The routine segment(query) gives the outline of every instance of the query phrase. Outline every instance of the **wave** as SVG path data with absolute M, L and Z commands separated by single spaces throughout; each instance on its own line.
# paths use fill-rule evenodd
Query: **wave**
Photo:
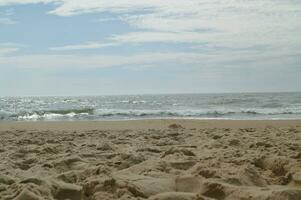
M 54 110 L 49 110 L 35 111 L 35 113 L 42 114 L 57 114 L 66 115 L 71 113 L 80 114 L 86 113 L 89 114 L 93 114 L 94 110 L 95 109 L 89 108 L 82 108 L 80 109 L 70 109 Z
M 296 114 L 296 115 L 300 114 L 301 116 L 301 111 L 282 111 L 260 110 L 230 110 L 226 111 L 222 110 L 132 110 L 128 109 L 124 110 L 110 109 L 99 109 L 94 111 L 93 117 L 98 118 L 109 117 L 212 117 L 235 116 L 255 116 L 278 115 L 292 115 Z
M 103 119 L 115 119 L 148 118 L 166 118 L 170 117 L 183 118 L 187 117 L 198 118 L 251 118 L 262 117 L 285 116 L 301 115 L 301 111 L 295 110 L 294 111 L 288 110 L 267 110 L 263 109 L 235 110 L 134 110 L 126 109 L 122 110 L 112 109 L 100 109 L 84 108 L 82 109 L 73 109 L 51 110 L 45 110 L 21 113 L 17 114 L 10 113 L 0 112 L 0 120 L 43 120 L 81 120 L 90 119 L 94 120 Z
M 90 120 L 113 119 L 150 118 L 208 118 L 241 119 L 274 119 L 278 118 L 285 119 L 297 118 L 301 119 L 301 93 L 294 93 L 290 94 L 286 93 L 276 94 L 245 94 L 212 94 L 158 95 L 110 96 L 102 97 L 16 97 L 0 98 L 0 120 L 59 120 Z
M 79 118 L 82 116 L 88 116 L 93 115 L 94 111 L 94 109 L 90 108 L 83 108 L 79 109 L 74 109 L 48 110 L 28 111 L 23 111 L 19 113 L 13 113 L 2 111 L 0 111 L 0 120 L 49 120 L 62 119 L 71 118 L 69 119 L 75 118 Z
M 121 101 L 120 102 L 120 103 L 131 104 L 145 104 L 148 102 L 144 100 L 123 100 Z

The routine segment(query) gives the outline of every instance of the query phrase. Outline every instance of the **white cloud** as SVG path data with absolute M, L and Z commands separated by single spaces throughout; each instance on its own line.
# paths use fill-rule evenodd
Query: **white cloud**
M 193 43 L 206 42 L 208 39 L 208 37 L 218 36 L 214 33 L 209 33 L 187 32 L 174 33 L 170 32 L 131 32 L 126 34 L 116 35 L 112 36 L 111 40 L 122 43 L 134 43 L 159 42 L 168 43 L 170 42 L 175 43 L 182 42 L 189 43 Z
M 51 4 L 51 10 L 47 14 L 65 17 L 70 17 L 87 13 L 97 13 L 104 12 L 103 16 L 110 16 L 97 21 L 101 22 L 120 20 L 123 24 L 127 24 L 130 28 L 124 28 L 122 33 L 116 34 L 115 29 L 105 30 L 112 33 L 106 38 L 99 38 L 100 40 L 49 48 L 52 54 L 24 55 L 16 54 L 22 47 L 11 44 L 0 44 L 0 70 L 4 71 L 3 76 L 7 76 L 4 69 L 9 67 L 16 71 L 20 68 L 31 68 L 30 72 L 38 74 L 40 71 L 53 69 L 56 73 L 60 70 L 70 73 L 74 69 L 81 69 L 85 70 L 91 68 L 122 67 L 132 70 L 146 70 L 150 68 L 161 68 L 168 67 L 167 70 L 158 71 L 159 77 L 167 75 L 166 71 L 178 73 L 178 79 L 174 77 L 172 88 L 180 88 L 183 84 L 191 82 L 191 88 L 197 88 L 206 87 L 211 92 L 211 83 L 220 82 L 217 87 L 222 93 L 225 87 L 222 80 L 232 80 L 236 78 L 240 80 L 231 85 L 231 90 L 236 87 L 244 89 L 244 79 L 249 80 L 248 85 L 256 89 L 262 86 L 267 89 L 269 83 L 275 83 L 272 88 L 282 87 L 287 89 L 298 88 L 300 72 L 301 54 L 301 0 L 295 0 L 144 0 L 121 0 L 117 1 L 107 0 L 0 0 L 0 6 L 35 4 Z M 70 51 L 111 47 L 119 45 L 152 43 L 156 42 L 163 43 L 186 43 L 185 48 L 191 48 L 186 52 L 178 52 L 182 49 L 175 49 L 173 45 L 161 52 L 159 47 L 156 53 L 141 53 L 136 54 L 122 51 L 122 55 L 99 55 L 92 52 L 81 54 L 77 52 L 73 54 L 59 51 Z M 0 24 L 12 24 L 14 18 L 9 15 L 0 15 Z M 49 74 L 45 73 L 45 77 L 39 76 L 47 79 Z M 179 82 L 183 76 L 185 81 Z M 75 26 L 74 31 L 81 27 Z M 206 82 L 207 78 L 213 82 Z M 198 84 L 204 80 L 204 84 Z M 50 82 L 51 88 L 54 82 Z M 137 88 L 135 83 L 134 92 Z
M 57 47 L 53 47 L 49 48 L 50 50 L 57 51 L 61 51 L 76 50 L 93 49 L 97 49 L 107 47 L 114 46 L 117 44 L 113 43 L 102 43 L 92 42 L 88 42 L 86 43 L 74 45 L 69 45 Z
M 6 6 L 18 4 L 31 4 L 44 3 L 48 3 L 61 2 L 63 1 L 57 0 L 58 1 L 54 0 L 0 0 L 0 6 Z
M 48 68 L 59 68 L 63 69 L 70 68 L 97 68 L 110 67 L 132 65 L 137 65 L 151 63 L 162 63 L 173 60 L 175 55 L 171 54 L 152 53 L 150 54 L 141 54 L 129 56 L 114 56 L 92 55 L 37 55 L 15 56 L 10 56 L 0 57 L 0 66 L 8 66 L 20 68 L 35 68 L 39 69 Z
M 115 21 L 119 21 L 122 19 L 118 17 L 119 18 L 115 17 L 110 17 L 108 18 L 102 18 L 95 20 L 98 22 L 106 22 Z
M 188 43 L 192 46 L 199 46 L 200 43 L 206 43 L 210 47 L 216 47 L 217 54 L 223 49 L 225 55 L 229 49 L 245 49 L 244 51 L 252 55 L 251 48 L 258 46 L 263 46 L 278 52 L 283 55 L 293 55 L 292 52 L 299 52 L 301 47 L 301 1 L 291 0 L 254 0 L 250 1 L 234 0 L 130 0 L 115 1 L 107 0 L 5 0 L 0 0 L 0 6 L 17 4 L 40 3 L 51 3 L 55 4 L 55 8 L 48 13 L 60 16 L 70 16 L 88 13 L 99 12 L 108 12 L 112 14 L 114 18 L 120 18 L 135 30 L 117 35 L 113 33 L 104 43 L 94 42 L 57 47 L 52 47 L 51 50 L 73 50 L 102 48 L 119 44 L 161 42 L 168 43 Z M 261 53 L 271 54 L 265 50 L 257 53 L 257 56 Z M 258 57 L 253 57 L 253 59 L 261 59 Z
M 11 18 L 11 17 L 14 13 L 13 9 L 6 9 L 8 10 L 1 11 L 0 14 L 0 26 L 1 24 L 4 25 L 12 25 L 17 23 L 16 21 Z
M 82 55 L 78 54 L 60 55 L 49 55 L 45 54 L 41 55 L 5 56 L 0 56 L 0 67 L 10 66 L 12 68 L 33 68 L 41 70 L 44 69 L 53 69 L 60 70 L 80 68 L 86 69 L 91 68 L 120 67 L 125 67 L 133 69 L 145 68 L 145 66 L 163 67 L 166 66 L 175 68 L 179 67 L 190 70 L 194 68 L 204 69 L 232 67 L 252 67 L 256 68 L 267 67 L 287 67 L 294 63 L 301 63 L 301 58 L 295 56 L 301 54 L 300 48 L 298 51 L 270 51 L 263 54 L 260 52 L 249 52 L 244 50 L 238 51 L 225 51 L 198 53 L 188 53 L 184 52 L 172 53 L 161 52 L 155 53 L 146 53 L 140 54 L 119 56 L 93 55 Z
M 4 55 L 8 54 L 13 53 L 19 50 L 19 48 L 9 47 L 1 47 L 0 45 L 0 56 L 3 55 Z
M 23 45 L 16 44 L 12 43 L 0 43 L 0 56 L 11 54 L 16 52 L 20 50 L 20 49 Z
M 139 30 L 118 35 L 112 35 L 108 42 L 131 43 L 158 42 L 205 43 L 209 43 L 216 46 L 227 47 L 248 47 L 256 45 L 262 45 L 278 47 L 282 48 L 292 44 L 301 44 L 301 12 L 301 2 L 292 0 L 283 1 L 277 0 L 257 0 L 251 1 L 229 0 L 222 1 L 212 0 L 152 0 L 148 1 L 134 0 L 115 1 L 107 0 L 88 0 L 84 2 L 79 0 L 65 0 L 55 9 L 49 12 L 61 16 L 69 16 L 92 12 L 111 12 L 118 16 L 122 16 L 124 21 L 134 28 Z

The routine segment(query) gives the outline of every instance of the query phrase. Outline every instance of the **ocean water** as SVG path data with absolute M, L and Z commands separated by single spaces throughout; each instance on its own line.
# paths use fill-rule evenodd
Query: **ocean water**
M 145 119 L 146 118 L 186 118 L 209 119 L 301 119 L 301 93 L 241 93 L 237 94 L 185 94 L 163 95 L 131 95 L 109 96 L 64 97 L 0 97 L 0 121 L 38 121 L 101 120 Z

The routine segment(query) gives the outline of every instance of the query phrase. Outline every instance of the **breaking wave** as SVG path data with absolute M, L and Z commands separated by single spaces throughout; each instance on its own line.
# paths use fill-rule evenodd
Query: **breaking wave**
M 301 93 L 281 93 L 263 94 L 255 93 L 243 94 L 186 94 L 164 95 L 131 95 L 103 96 L 61 97 L 6 97 L 0 98 L 0 120 L 23 121 L 50 121 L 73 120 L 100 120 L 107 119 L 111 120 L 128 119 L 153 118 L 180 118 L 221 119 L 301 119 Z
M 231 111 L 207 111 L 201 110 L 197 111 L 193 110 L 174 110 L 176 111 L 168 110 L 126 110 L 104 109 L 99 109 L 95 110 L 88 108 L 90 109 L 80 109 L 58 110 L 38 111 L 27 113 L 11 114 L 0 112 L 0 119 L 5 120 L 35 121 L 38 120 L 89 120 L 112 119 L 128 119 L 151 118 L 214 118 L 227 118 L 231 119 L 246 118 L 252 118 L 268 116 L 271 118 L 274 116 L 289 115 L 301 115 L 301 112 L 289 111 L 278 111 L 270 112 L 265 110 L 261 110 Z

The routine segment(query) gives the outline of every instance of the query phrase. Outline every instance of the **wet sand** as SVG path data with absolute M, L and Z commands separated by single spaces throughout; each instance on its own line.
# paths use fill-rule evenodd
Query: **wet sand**
M 236 200 L 301 200 L 301 120 L 277 121 L 186 120 L 140 120 L 138 121 L 101 122 L 0 122 L 0 200 L 7 200 L 13 199 L 20 200 L 95 200 L 128 199 L 189 200 L 197 199 Z

